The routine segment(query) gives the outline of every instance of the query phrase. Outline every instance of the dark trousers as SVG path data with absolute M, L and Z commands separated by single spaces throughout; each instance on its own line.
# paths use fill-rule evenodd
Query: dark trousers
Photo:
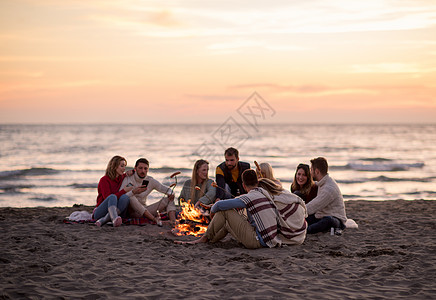
M 337 218 L 332 216 L 327 216 L 320 219 L 317 219 L 314 214 L 310 215 L 306 218 L 307 224 L 308 222 L 307 234 L 312 234 L 320 232 L 325 232 L 330 230 L 330 228 L 337 228 L 344 229 L 345 227 L 341 221 Z

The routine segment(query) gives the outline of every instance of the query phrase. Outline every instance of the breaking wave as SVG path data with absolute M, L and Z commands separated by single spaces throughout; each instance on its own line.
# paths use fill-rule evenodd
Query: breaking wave
M 28 176 L 32 176 L 51 175 L 56 174 L 60 172 L 61 171 L 50 168 L 30 168 L 28 169 L 17 170 L 9 171 L 4 171 L 0 172 L 0 180 L 3 179 L 11 179 L 19 177 Z

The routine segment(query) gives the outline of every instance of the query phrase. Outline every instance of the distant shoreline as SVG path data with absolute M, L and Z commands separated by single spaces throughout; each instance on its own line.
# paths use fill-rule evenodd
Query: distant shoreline
M 50 125 L 69 126 L 87 126 L 91 125 L 104 126 L 118 126 L 122 125 L 129 126 L 140 126 L 144 125 L 155 126 L 187 125 L 185 126 L 202 125 L 212 126 L 214 125 L 218 126 L 222 124 L 222 122 L 213 122 L 209 123 L 207 122 L 189 123 L 177 122 L 155 123 L 142 123 L 134 122 L 130 123 L 120 122 L 121 123 L 113 122 L 109 123 L 77 122 L 68 122 L 64 123 L 56 122 L 52 123 L 36 122 L 22 122 L 18 123 L 13 122 L 9 123 L 0 123 L 0 126 L 9 125 L 25 125 L 46 126 Z M 390 123 L 380 122 L 370 122 L 366 123 L 362 122 L 353 123 L 347 122 L 340 123 L 330 122 L 323 123 L 303 122 L 266 122 L 259 125 L 259 126 L 282 125 L 296 125 L 319 126 L 372 126 L 370 125 L 378 126 L 404 126 L 411 125 L 436 126 L 436 121 L 435 123 L 423 122 L 394 122 Z M 223 123 L 225 120 L 223 118 Z

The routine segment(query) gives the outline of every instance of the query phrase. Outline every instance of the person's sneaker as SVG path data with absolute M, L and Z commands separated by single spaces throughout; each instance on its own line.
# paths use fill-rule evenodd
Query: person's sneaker
M 339 235 L 338 236 L 342 235 L 342 230 L 339 228 L 335 228 L 335 235 Z

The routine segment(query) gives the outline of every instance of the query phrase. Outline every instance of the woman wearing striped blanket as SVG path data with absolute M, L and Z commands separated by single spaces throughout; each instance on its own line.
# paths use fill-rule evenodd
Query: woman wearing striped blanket
M 280 219 L 278 233 L 279 237 L 284 244 L 301 244 L 304 242 L 306 235 L 307 223 L 305 219 L 307 216 L 307 212 L 304 200 L 292 193 L 282 188 L 282 186 L 277 185 L 274 181 L 266 178 L 260 178 L 258 186 L 269 192 L 265 196 L 272 200 L 277 207 L 279 219 Z

